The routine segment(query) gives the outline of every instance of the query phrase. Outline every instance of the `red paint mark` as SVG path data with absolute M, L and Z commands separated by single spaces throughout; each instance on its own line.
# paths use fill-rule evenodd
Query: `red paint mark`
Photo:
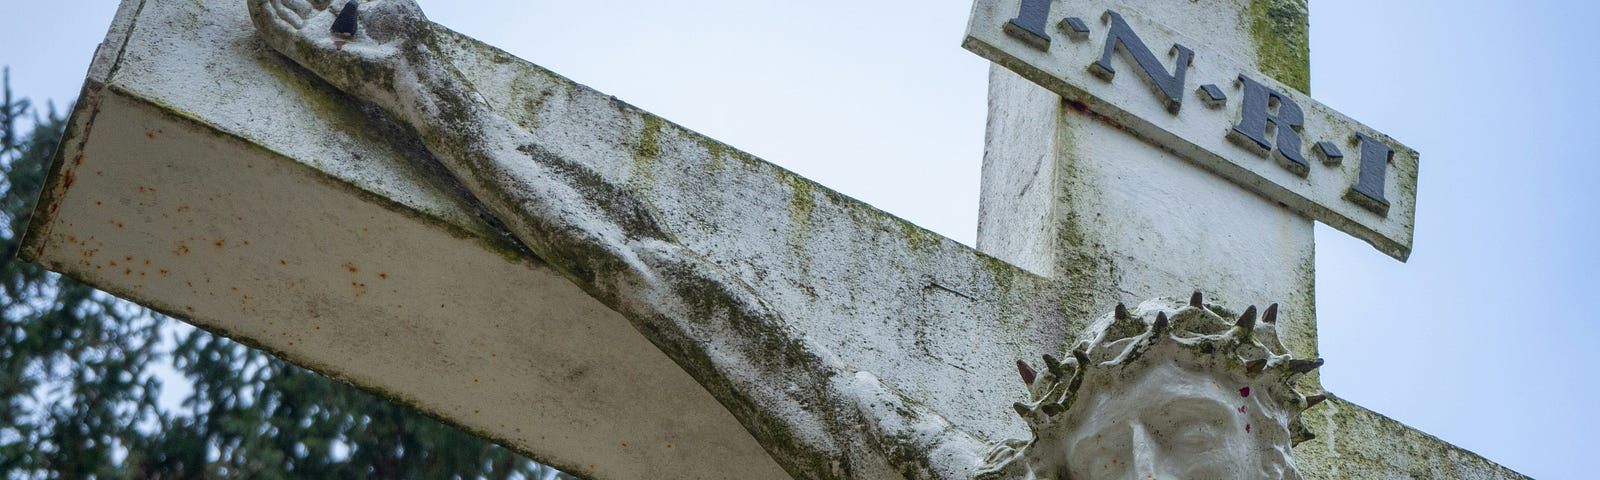
M 1242 397 L 1249 397 L 1251 392 L 1250 388 L 1247 386 L 1240 389 L 1239 392 Z
M 1244 406 L 1239 406 L 1237 410 L 1240 414 L 1246 413 L 1246 407 Z
M 1249 433 L 1251 432 L 1251 424 L 1247 424 L 1246 427 L 1246 432 Z
M 342 47 L 346 45 L 348 42 L 340 40 L 336 40 L 333 42 L 336 47 L 336 50 L 342 50 Z

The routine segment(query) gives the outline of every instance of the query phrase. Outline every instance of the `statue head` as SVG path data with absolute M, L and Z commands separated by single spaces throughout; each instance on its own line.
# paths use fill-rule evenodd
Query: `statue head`
M 1102 479 L 1301 479 L 1293 459 L 1292 446 L 1313 437 L 1300 422 L 1300 412 L 1325 400 L 1323 395 L 1304 397 L 1292 387 L 1300 376 L 1320 366 L 1323 361 L 1292 359 L 1278 340 L 1275 329 L 1277 305 L 1270 306 L 1260 318 L 1254 305 L 1236 316 L 1218 306 L 1206 305 L 1198 292 L 1187 303 L 1169 299 L 1151 300 L 1130 311 L 1122 305 L 1090 325 L 1068 359 L 1045 355 L 1042 371 L 1019 360 L 1018 369 L 1031 394 L 1029 400 L 1013 406 L 1034 433 L 1030 441 L 1013 440 L 993 448 L 978 478 L 989 479 L 1087 480 Z

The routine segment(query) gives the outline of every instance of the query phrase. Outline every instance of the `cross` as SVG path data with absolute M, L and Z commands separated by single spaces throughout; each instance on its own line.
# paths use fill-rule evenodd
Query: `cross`
M 530 256 L 480 204 L 418 159 L 430 156 L 404 126 L 332 87 L 260 43 L 242 3 L 132 0 L 126 1 L 94 63 L 24 253 L 57 271 L 420 409 L 565 470 L 597 478 L 766 478 L 834 475 L 861 439 L 854 426 L 822 423 L 819 431 L 787 429 L 761 404 L 738 403 L 767 392 L 818 387 L 780 382 L 712 382 L 665 339 L 626 318 L 544 259 Z M 1364 176 L 1329 197 L 1283 185 L 1284 193 L 1248 177 L 1318 179 L 1336 165 L 1360 173 L 1372 140 L 1392 148 L 1400 164 L 1411 153 L 1368 129 L 1353 128 L 1354 146 L 1327 135 L 1314 102 L 1255 71 L 1304 68 L 1303 58 L 1251 69 L 1216 60 L 1215 51 L 1264 62 L 1239 19 L 1258 7 L 1145 2 L 1110 15 L 1075 12 L 1062 1 L 1038 23 L 1018 1 L 977 4 L 969 46 L 987 40 L 999 55 L 1082 52 L 1098 67 L 1075 86 L 1118 93 L 1054 93 L 1000 68 L 993 75 L 980 249 L 966 248 L 717 142 L 446 29 L 435 29 L 453 64 L 499 115 L 548 141 L 538 147 L 578 162 L 643 198 L 679 244 L 734 273 L 809 341 L 916 405 L 983 439 L 1021 438 L 1027 431 L 1005 407 L 1021 396 L 1012 361 L 1062 349 L 1088 319 L 1121 303 L 1203 289 L 1217 303 L 1281 302 L 1288 346 L 1302 357 L 1316 354 L 1310 283 L 1312 217 L 1355 232 L 1402 258 L 1410 225 L 1359 222 L 1379 213 L 1372 198 L 1338 203 Z M 1336 398 L 1307 415 L 1322 437 L 1297 449 L 1303 469 L 1314 478 L 1370 478 L 1430 472 L 1444 478 L 1518 478 L 1514 473 Z M 1296 161 L 1283 130 L 1290 101 L 1303 109 L 1302 140 L 1333 142 L 1343 161 L 1324 148 Z M 1137 45 L 1183 44 L 1192 60 L 1187 79 L 1213 79 L 1191 92 L 1171 62 Z M 1410 196 L 1395 194 L 1397 166 L 1382 178 L 1389 215 L 1404 215 Z M 1185 40 L 1150 18 L 1185 19 L 1209 41 Z M 1259 122 L 1211 121 L 1243 111 L 1250 98 L 1269 104 Z M 1192 123 L 1222 127 L 1167 143 L 1160 133 Z M 846 473 L 857 478 L 890 477 L 890 466 L 855 462 Z M 1036 57 L 1033 68 L 1068 65 L 1068 58 Z M 834 405 L 813 405 L 791 413 L 825 412 Z M 769 331 L 729 332 L 756 339 Z

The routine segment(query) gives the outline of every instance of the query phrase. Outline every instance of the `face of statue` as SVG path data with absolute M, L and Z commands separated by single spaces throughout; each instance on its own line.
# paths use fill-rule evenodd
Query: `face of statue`
M 1059 439 L 1071 480 L 1147 479 L 1178 480 L 1285 478 L 1284 458 L 1288 451 L 1286 436 L 1271 430 L 1285 428 L 1268 419 L 1276 417 L 1269 412 L 1262 412 L 1261 395 L 1253 395 L 1243 385 L 1219 376 L 1189 371 L 1171 362 L 1150 367 L 1125 388 L 1081 400 L 1069 424 L 1075 426 Z

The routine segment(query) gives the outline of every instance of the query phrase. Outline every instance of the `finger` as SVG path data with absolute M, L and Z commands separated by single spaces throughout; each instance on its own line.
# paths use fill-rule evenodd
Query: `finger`
M 267 9 L 277 21 L 287 24 L 293 29 L 299 29 L 303 22 L 302 17 L 284 5 L 282 0 L 266 0 Z
M 299 16 L 304 17 L 313 11 L 313 6 L 306 0 L 281 0 L 284 6 L 294 12 Z
M 252 0 L 249 4 L 252 18 L 260 32 L 271 37 L 276 37 L 290 31 L 296 30 L 298 27 L 285 21 L 274 0 Z

